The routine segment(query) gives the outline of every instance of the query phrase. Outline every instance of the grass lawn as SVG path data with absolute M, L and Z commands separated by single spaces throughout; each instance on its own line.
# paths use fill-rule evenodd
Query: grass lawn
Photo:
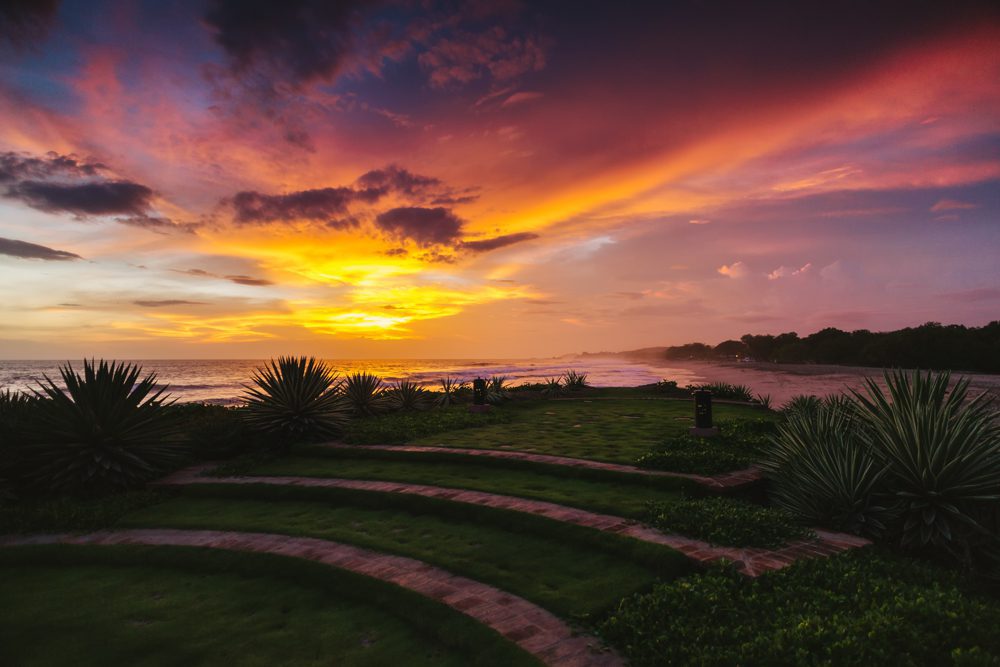
M 372 605 L 331 595 L 331 591 L 301 586 L 267 576 L 266 571 L 255 577 L 223 572 L 206 573 L 174 570 L 161 567 L 81 565 L 64 567 L 24 565 L 0 567 L 0 649 L 3 664 L 21 667 L 65 665 L 191 666 L 229 664 L 244 666 L 299 665 L 335 665 L 376 666 L 387 665 L 460 666 L 468 664 L 467 657 L 409 626 L 405 622 Z
M 499 409 L 511 412 L 511 422 L 450 431 L 415 439 L 411 444 L 516 450 L 620 463 L 632 463 L 665 437 L 685 433 L 693 423 L 693 401 L 618 399 L 556 400 L 506 404 Z M 769 414 L 760 409 L 746 406 L 717 404 L 712 407 L 715 421 L 743 418 L 761 418 Z
M 230 497 L 182 497 L 135 512 L 122 520 L 117 527 L 160 527 L 268 532 L 311 537 L 345 542 L 379 551 L 413 557 L 525 597 L 560 615 L 581 617 L 611 608 L 624 594 L 649 587 L 657 576 L 651 568 L 604 551 L 489 524 L 399 510 L 349 506 L 316 501 L 234 499 Z M 671 551 L 663 549 L 664 561 L 678 562 Z
M 646 480 L 636 475 L 634 482 L 607 481 L 550 474 L 523 466 L 512 468 L 473 461 L 466 463 L 445 462 L 432 460 L 422 461 L 416 456 L 395 460 L 384 457 L 363 458 L 290 456 L 257 466 L 250 471 L 250 475 L 282 475 L 399 481 L 445 487 L 462 488 L 543 500 L 621 516 L 638 517 L 643 515 L 648 501 L 676 500 L 687 483 L 681 480 L 666 478 Z

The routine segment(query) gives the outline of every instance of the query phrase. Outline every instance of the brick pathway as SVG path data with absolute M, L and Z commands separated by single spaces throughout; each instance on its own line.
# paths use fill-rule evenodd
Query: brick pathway
M 0 536 L 0 547 L 49 544 L 98 545 L 133 544 L 163 546 L 188 546 L 268 553 L 310 560 L 393 583 L 439 601 L 473 618 L 496 631 L 546 664 L 555 667 L 615 667 L 625 664 L 617 654 L 601 646 L 597 639 L 578 634 L 553 614 L 523 599 L 498 589 L 451 573 L 414 559 L 384 554 L 333 541 L 262 533 L 157 529 L 98 531 L 84 536 L 65 533 L 29 536 Z
M 323 443 L 324 447 L 343 449 L 382 450 L 422 453 L 455 453 L 465 455 L 514 460 L 527 461 L 537 463 L 642 475 L 683 478 L 717 490 L 730 490 L 760 480 L 761 476 L 760 470 L 755 467 L 711 476 L 645 469 L 634 466 L 576 458 L 516 451 L 435 446 L 397 445 L 349 445 L 338 443 Z
M 829 555 L 869 544 L 868 540 L 856 536 L 817 530 L 817 540 L 796 541 L 776 550 L 714 546 L 701 540 L 665 533 L 632 520 L 542 501 L 469 490 L 397 482 L 284 476 L 266 476 L 211 478 L 199 476 L 208 466 L 199 466 L 174 473 L 158 483 L 170 485 L 213 484 L 261 484 L 318 488 L 342 488 L 373 492 L 409 494 L 539 515 L 550 519 L 626 536 L 672 548 L 701 563 L 707 563 L 723 559 L 732 560 L 740 573 L 753 577 L 768 571 L 782 568 L 801 558 Z

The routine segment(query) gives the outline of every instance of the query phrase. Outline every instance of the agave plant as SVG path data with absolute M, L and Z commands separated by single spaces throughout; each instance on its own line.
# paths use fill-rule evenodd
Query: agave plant
M 772 410 L 772 398 L 770 394 L 757 394 L 754 400 L 764 409 L 768 411 Z
M 563 381 L 566 389 L 573 390 L 577 390 L 582 389 L 588 386 L 587 375 L 586 373 L 579 373 L 574 370 L 567 370 L 563 377 Z
M 386 410 L 387 405 L 386 389 L 381 377 L 365 372 L 356 372 L 347 376 L 343 386 L 343 394 L 355 416 L 370 416 Z
M 282 448 L 288 447 L 294 441 L 325 437 L 337 434 L 349 417 L 349 408 L 339 392 L 340 383 L 335 373 L 323 362 L 312 357 L 280 357 L 256 369 L 251 377 L 253 385 L 246 387 L 247 410 L 244 417 L 249 425 L 277 437 Z
M 992 531 L 977 518 L 1000 502 L 1000 423 L 986 395 L 968 398 L 968 379 L 960 379 L 949 391 L 950 373 L 911 373 L 897 371 L 883 374 L 888 394 L 872 379 L 866 380 L 864 393 L 853 391 L 858 407 L 858 416 L 870 425 L 864 436 L 874 455 L 888 470 L 887 486 L 902 508 L 901 542 L 905 545 L 931 545 L 943 548 L 964 562 L 970 561 L 969 545 Z
M 546 379 L 542 391 L 543 395 L 548 397 L 557 396 L 561 394 L 563 390 L 563 386 L 560 377 L 551 377 Z
M 786 415 L 799 414 L 807 415 L 816 414 L 822 405 L 822 401 L 815 395 L 800 394 L 793 397 L 781 407 L 781 411 Z
M 791 411 L 765 447 L 759 464 L 769 482 L 769 496 L 774 504 L 806 522 L 867 536 L 879 536 L 884 532 L 895 514 L 892 499 L 884 495 L 884 483 L 887 473 L 886 466 L 876 459 L 862 439 L 851 412 L 837 405 L 822 405 L 813 411 Z
M 445 377 L 440 382 L 442 390 L 441 394 L 438 398 L 438 406 L 445 407 L 458 403 L 462 394 L 467 386 L 466 382 L 456 380 L 450 377 Z
M 427 390 L 410 380 L 404 379 L 392 385 L 391 389 L 388 390 L 387 396 L 392 406 L 398 410 L 409 411 L 422 410 L 429 406 L 429 396 Z
M 509 386 L 507 383 L 508 378 L 505 376 L 491 376 L 487 384 L 487 393 L 486 400 L 491 404 L 497 404 L 509 398 Z
M 34 395 L 7 390 L 0 393 L 0 501 L 11 500 L 17 497 L 15 481 L 22 476 L 20 470 L 25 453 L 24 442 L 31 429 L 29 422 L 37 402 Z
M 84 361 L 83 375 L 77 374 L 69 364 L 59 368 L 65 390 L 47 377 L 35 393 L 38 398 L 38 419 L 33 430 L 33 454 L 29 463 L 32 478 L 48 492 L 93 495 L 136 487 L 162 473 L 182 460 L 183 453 L 173 422 L 164 409 L 165 386 L 157 388 L 155 373 L 140 379 L 141 368 L 137 365 L 102 361 L 96 363 Z

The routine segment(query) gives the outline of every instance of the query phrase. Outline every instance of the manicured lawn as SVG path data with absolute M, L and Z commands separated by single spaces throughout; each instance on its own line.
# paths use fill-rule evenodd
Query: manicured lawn
M 656 574 L 648 567 L 599 550 L 482 523 L 392 509 L 341 506 L 330 503 L 199 497 L 183 497 L 130 514 L 119 523 L 119 527 L 160 527 L 268 532 L 313 537 L 350 543 L 370 549 L 413 557 L 525 597 L 564 616 L 584 616 L 610 608 L 625 594 L 645 588 L 653 583 Z M 676 554 L 664 548 L 664 560 L 671 561 Z M 251 495 L 254 489 L 243 489 Z
M 647 501 L 664 501 L 677 499 L 686 483 L 676 479 L 660 478 L 645 483 L 637 475 L 635 483 L 583 479 L 544 473 L 525 468 L 507 468 L 499 465 L 414 460 L 393 460 L 382 457 L 367 458 L 315 457 L 289 456 L 254 468 L 249 475 L 285 475 L 397 481 L 437 486 L 470 489 L 549 501 L 622 516 L 643 516 Z
M 629 464 L 665 437 L 685 433 L 693 423 L 693 403 L 689 401 L 618 399 L 598 399 L 594 400 L 555 400 L 505 404 L 498 409 L 512 412 L 511 422 L 450 431 L 415 439 L 412 444 L 515 450 Z M 756 419 L 769 414 L 759 408 L 718 404 L 712 407 L 715 421 L 743 418 Z
M 253 578 L 224 572 L 204 573 L 171 570 L 163 567 L 78 565 L 71 567 L 21 565 L 0 567 L 0 657 L 5 665 L 23 667 L 127 665 L 131 666 L 220 665 L 350 665 L 375 667 L 385 665 L 465 666 L 467 657 L 419 632 L 401 620 L 373 606 L 334 595 L 330 592 L 271 578 L 263 571 Z

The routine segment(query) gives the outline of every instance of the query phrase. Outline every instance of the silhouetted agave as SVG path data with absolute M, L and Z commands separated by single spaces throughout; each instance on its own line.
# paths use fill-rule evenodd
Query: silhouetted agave
M 387 397 L 392 407 L 396 409 L 406 411 L 422 410 L 429 406 L 429 396 L 427 390 L 410 380 L 406 379 L 394 383 L 387 393 Z
M 141 369 L 138 365 L 101 361 L 97 364 L 84 361 L 83 376 L 77 374 L 69 364 L 59 369 L 65 390 L 46 377 L 38 392 L 38 416 L 33 435 L 32 477 L 49 492 L 92 495 L 136 487 L 164 472 L 182 459 L 182 451 L 172 421 L 165 412 L 162 397 L 167 387 L 156 388 L 156 376 L 152 373 L 139 380 Z
M 378 376 L 365 372 L 357 372 L 347 376 L 343 386 L 343 395 L 354 414 L 360 416 L 369 416 L 384 411 L 387 406 L 384 382 Z
M 587 375 L 586 373 L 579 373 L 574 370 L 568 370 L 563 377 L 563 381 L 566 389 L 573 390 L 577 390 L 582 389 L 588 386 Z
M 487 384 L 487 392 L 486 401 L 492 404 L 497 404 L 509 398 L 509 387 L 506 376 L 491 376 Z
M 250 425 L 281 439 L 280 446 L 287 447 L 297 440 L 326 437 L 337 434 L 349 417 L 349 407 L 339 392 L 339 382 L 335 373 L 323 362 L 311 357 L 279 357 L 277 361 L 271 360 L 262 367 L 255 370 L 251 378 L 254 386 L 246 387 L 247 410 L 244 417 Z
M 542 390 L 542 394 L 549 397 L 556 396 L 562 393 L 563 389 L 560 377 L 550 377 L 545 380 L 545 385 Z
M 441 393 L 438 399 L 438 405 L 445 407 L 459 402 L 462 394 L 467 386 L 466 382 L 456 380 L 450 377 L 445 377 L 440 381 L 441 387 Z

